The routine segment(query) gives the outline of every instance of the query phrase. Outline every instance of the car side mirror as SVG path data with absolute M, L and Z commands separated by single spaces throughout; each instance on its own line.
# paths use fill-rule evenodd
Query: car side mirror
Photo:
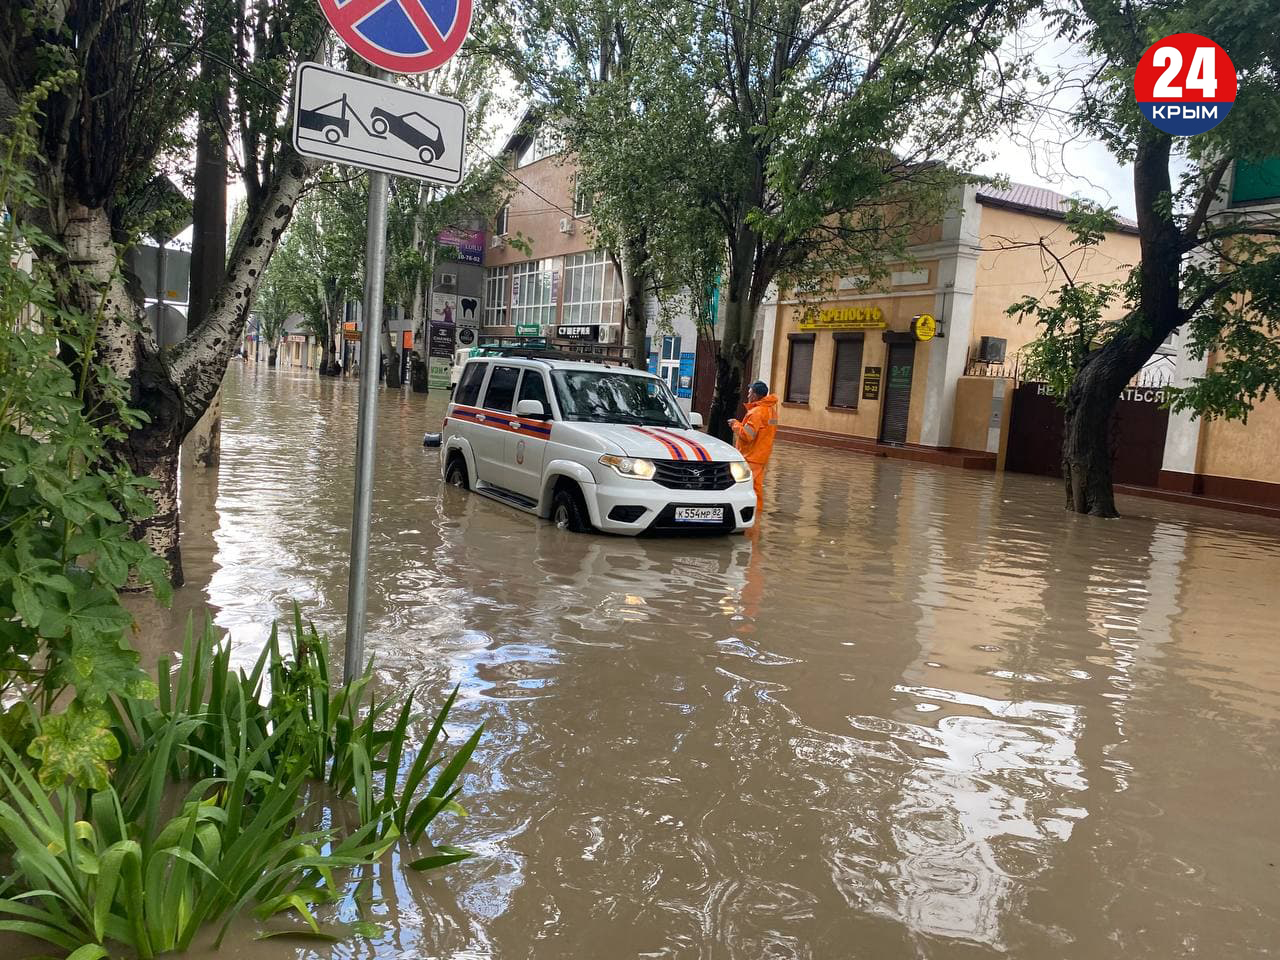
M 524 399 L 517 402 L 515 413 L 518 416 L 526 417 L 532 419 L 546 419 L 547 415 L 543 405 L 541 401 L 530 399 Z
M 701 414 L 697 412 L 692 412 L 689 417 L 691 425 L 695 429 L 702 429 L 704 425 L 704 420 Z

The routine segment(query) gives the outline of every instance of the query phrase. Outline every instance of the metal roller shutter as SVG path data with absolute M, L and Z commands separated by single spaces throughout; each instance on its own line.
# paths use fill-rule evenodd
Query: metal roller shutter
M 915 347 L 915 344 L 896 344 L 890 344 L 888 351 L 884 406 L 881 433 L 881 440 L 887 443 L 902 444 L 906 442 Z

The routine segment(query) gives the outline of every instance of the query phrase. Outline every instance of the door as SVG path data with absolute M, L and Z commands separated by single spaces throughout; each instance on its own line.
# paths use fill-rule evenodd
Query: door
M 528 418 L 511 417 L 509 423 L 513 430 L 506 437 L 506 461 L 511 491 L 537 501 L 541 492 L 542 474 L 551 425 L 551 420 L 542 422 Z M 535 400 L 540 402 L 549 416 L 551 410 L 544 373 L 539 369 L 525 368 L 517 396 L 518 400 Z
M 476 460 L 477 478 L 483 483 L 508 489 L 511 481 L 506 468 L 506 440 L 509 434 L 508 422 L 511 418 L 520 371 L 518 366 L 493 365 L 480 406 L 483 412 L 476 417 L 479 429 L 472 432 L 472 444 Z
M 906 444 L 914 360 L 915 343 L 890 343 L 886 365 L 888 369 L 885 383 L 880 440 L 885 443 Z

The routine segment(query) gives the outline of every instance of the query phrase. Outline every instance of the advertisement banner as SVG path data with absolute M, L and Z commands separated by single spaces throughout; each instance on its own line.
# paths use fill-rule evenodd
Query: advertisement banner
M 456 337 L 455 326 L 451 323 L 438 323 L 433 321 L 430 326 L 428 353 L 430 357 L 440 357 L 451 359 L 455 349 Z
M 458 252 L 454 260 L 458 262 L 477 264 L 482 264 L 485 241 L 485 231 L 456 228 L 447 228 L 438 232 L 436 240 L 439 245 L 454 247 Z
M 451 363 L 449 358 L 432 356 L 428 363 L 428 389 L 448 389 L 450 382 Z
M 458 303 L 457 295 L 452 293 L 442 293 L 434 292 L 432 296 L 432 306 L 431 319 L 433 323 L 444 323 L 451 324 L 455 323 L 457 317 Z

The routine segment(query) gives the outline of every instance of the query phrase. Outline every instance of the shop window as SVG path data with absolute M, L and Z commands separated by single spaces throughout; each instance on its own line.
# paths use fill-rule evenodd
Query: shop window
M 483 406 L 487 409 L 510 412 L 513 408 L 516 388 L 520 373 L 520 368 L 505 366 L 495 366 L 490 377 Z
M 832 381 L 830 403 L 832 407 L 856 409 L 858 402 L 861 370 L 864 344 L 864 336 L 860 334 L 834 334 L 835 350 L 832 373 Z
M 814 349 L 814 335 L 792 334 L 790 338 L 790 348 L 787 371 L 786 402 L 807 404 L 810 399 L 810 390 Z
M 621 281 L 612 262 L 603 250 L 571 255 L 565 259 L 564 274 L 564 304 L 560 323 L 567 325 L 618 325 L 622 317 Z
M 545 328 L 555 322 L 556 304 L 558 293 L 557 262 L 551 259 L 545 259 L 513 265 L 511 275 L 511 312 L 510 323 L 516 325 L 535 325 Z

